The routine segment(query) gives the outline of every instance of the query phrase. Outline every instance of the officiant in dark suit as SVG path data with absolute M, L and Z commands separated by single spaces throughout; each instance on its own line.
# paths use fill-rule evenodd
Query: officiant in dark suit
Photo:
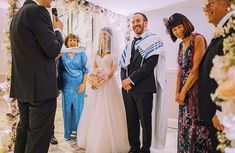
M 198 98 L 199 111 L 200 117 L 208 124 L 209 128 L 212 145 L 213 149 L 213 153 L 215 153 L 220 152 L 216 150 L 216 148 L 218 144 L 217 135 L 217 131 L 219 131 L 223 130 L 223 126 L 220 122 L 217 116 L 220 110 L 212 100 L 211 98 L 211 94 L 214 93 L 218 85 L 214 79 L 210 78 L 210 73 L 213 66 L 212 60 L 213 60 L 216 55 L 220 56 L 224 54 L 223 51 L 223 42 L 225 37 L 221 35 L 221 36 L 214 37 L 209 45 L 203 58 L 200 64 L 199 69 L 198 83 L 199 83 L 198 91 L 199 99 Z M 204 12 L 208 19 L 208 22 L 212 24 L 216 27 L 224 27 L 226 23 L 229 19 L 231 17 L 232 13 L 230 10 L 231 2 L 231 0 L 207 0 L 205 5 L 204 6 Z
M 15 15 L 10 25 L 10 40 L 12 52 L 12 69 L 11 80 L 10 97 L 17 99 L 19 108 L 20 120 L 17 129 L 15 148 L 15 153 L 47 153 L 48 151 L 50 141 L 53 131 L 53 127 L 56 108 L 56 99 L 58 94 L 56 74 L 56 67 L 55 58 L 60 52 L 63 42 L 63 40 L 61 32 L 63 25 L 61 21 L 55 19 L 55 15 L 52 22 L 50 16 L 46 8 L 50 8 L 51 2 L 53 0 L 26 0 L 22 7 L 20 9 Z
M 153 105 L 153 93 L 157 92 L 155 81 L 154 70 L 158 62 L 159 55 L 163 46 L 162 41 L 154 34 L 150 33 L 147 29 L 148 19 L 144 14 L 140 13 L 135 13 L 132 18 L 132 22 L 133 30 L 136 36 L 135 37 L 126 47 L 123 52 L 120 59 L 121 72 L 122 88 L 122 93 L 126 112 L 127 120 L 128 134 L 129 142 L 131 147 L 129 153 L 150 153 L 152 124 L 151 126 L 152 116 L 151 116 Z M 143 130 L 142 133 L 142 147 L 140 144 L 140 122 Z

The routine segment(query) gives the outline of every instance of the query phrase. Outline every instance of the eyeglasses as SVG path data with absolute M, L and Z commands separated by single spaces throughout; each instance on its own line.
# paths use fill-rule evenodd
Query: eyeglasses
M 203 4 L 203 8 L 209 8 L 215 4 L 215 1 L 209 0 L 204 6 Z
M 207 3 L 204 4 L 203 9 L 212 7 L 215 3 L 218 3 L 224 1 L 222 2 L 226 2 L 223 0 L 208 0 Z

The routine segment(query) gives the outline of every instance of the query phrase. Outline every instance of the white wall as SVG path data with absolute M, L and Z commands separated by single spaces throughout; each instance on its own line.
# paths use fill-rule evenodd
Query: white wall
M 4 45 L 5 35 L 5 29 L 9 28 L 8 27 L 7 22 L 8 21 L 6 16 L 7 10 L 7 9 L 0 8 L 0 15 L 1 13 L 0 18 L 1 23 L 0 26 L 0 74 L 4 74 L 7 73 L 7 62 L 6 49 Z
M 186 2 L 185 2 L 171 6 L 156 10 L 149 11 L 147 12 L 143 12 L 147 15 L 149 22 L 148 29 L 152 32 L 158 34 L 159 36 L 163 41 L 166 52 L 167 72 L 167 91 L 168 97 L 167 95 L 168 111 L 168 118 L 172 121 L 171 119 L 177 119 L 178 110 L 178 106 L 175 102 L 175 95 L 176 73 L 177 65 L 176 61 L 177 57 L 178 47 L 180 40 L 177 40 L 176 43 L 173 43 L 169 36 L 166 32 L 166 29 L 163 22 L 163 18 L 165 17 L 169 18 L 172 14 L 177 13 L 181 13 L 188 17 L 189 19 L 193 24 L 195 28 L 195 32 L 197 32 L 203 34 L 207 40 L 208 45 L 211 39 L 211 32 L 213 28 L 213 26 L 209 24 L 208 23 L 206 17 L 203 12 L 202 8 L 203 4 L 203 0 L 191 0 Z
M 195 27 L 195 31 L 196 31 L 203 34 L 207 39 L 209 44 L 212 26 L 208 24 L 205 15 L 204 15 L 202 10 L 203 0 L 191 0 L 182 3 L 171 6 L 156 10 L 148 11 L 150 12 L 145 12 L 149 19 L 149 30 L 153 32 L 153 33 L 157 33 L 162 39 L 167 53 L 167 69 L 176 69 L 176 57 L 178 48 L 179 40 L 175 43 L 172 42 L 167 34 L 162 20 L 164 17 L 168 17 L 174 13 L 177 12 L 181 13 L 185 15 L 191 20 Z M 0 13 L 2 14 L 0 17 L 0 21 L 5 21 L 0 24 L 0 39 L 1 45 L 3 42 L 3 38 L 4 34 L 3 31 L 7 26 L 7 19 L 5 15 L 3 14 L 5 14 L 7 10 L 5 9 L 0 8 Z M 6 60 L 6 56 L 4 51 L 3 48 L 0 48 L 0 56 L 2 60 L 0 60 L 0 73 L 5 72 L 7 71 Z
M 193 24 L 195 28 L 195 31 L 202 34 L 206 37 L 208 43 L 210 42 L 211 34 L 211 33 L 213 26 L 209 24 L 208 23 L 206 17 L 203 12 L 202 8 L 203 4 L 203 0 L 191 0 L 186 2 L 185 2 L 171 6 L 156 10 L 148 11 L 150 12 L 145 12 L 149 20 L 149 22 L 148 29 L 152 32 L 158 34 L 163 41 L 166 52 L 167 58 L 167 69 L 176 69 L 177 65 L 176 63 L 176 59 L 178 48 L 179 42 L 181 41 L 177 40 L 174 44 L 171 40 L 169 36 L 166 32 L 166 29 L 163 23 L 163 18 L 165 17 L 169 18 L 172 14 L 177 13 L 181 13 L 188 17 L 189 19 Z

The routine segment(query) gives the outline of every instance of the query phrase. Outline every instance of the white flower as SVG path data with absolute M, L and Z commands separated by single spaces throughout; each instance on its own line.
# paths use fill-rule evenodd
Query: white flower
M 218 38 L 222 36 L 224 36 L 224 32 L 225 32 L 224 28 L 220 27 L 222 26 L 219 26 L 215 27 L 213 31 L 213 36 L 212 34 L 213 38 Z
M 12 101 L 11 100 L 11 99 L 8 94 L 5 94 L 3 97 L 4 100 L 8 102 Z
M 224 127 L 225 127 L 227 139 L 228 137 L 231 141 L 231 139 L 235 139 L 235 125 L 234 127 L 235 123 L 235 116 L 231 114 L 224 116 L 223 117 L 222 122 Z
M 228 69 L 227 78 L 228 76 L 228 80 L 235 80 L 235 66 L 232 66 Z
M 235 148 L 226 147 L 225 149 L 225 153 L 235 153 Z
M 219 55 L 215 56 L 213 60 L 213 64 L 214 64 L 210 73 L 210 77 L 216 80 L 218 83 L 219 84 L 227 79 L 227 66 L 229 65 L 228 61 L 225 56 L 217 56 Z
M 224 27 L 216 27 L 213 32 L 213 38 L 215 38 L 224 37 L 223 44 L 223 48 L 224 56 L 216 56 L 213 60 L 213 64 L 214 64 L 212 69 L 210 75 L 211 78 L 215 79 L 218 84 L 218 88 L 216 89 L 215 93 L 211 94 L 211 97 L 213 101 L 218 102 L 216 103 L 222 106 L 223 117 L 222 122 L 222 123 L 225 128 L 226 137 L 230 140 L 232 140 L 233 144 L 235 144 L 235 112 L 234 114 L 235 107 L 234 103 L 235 99 L 235 32 L 234 34 L 235 26 L 235 13 L 233 10 L 233 17 L 229 19 L 229 20 Z M 231 148 L 225 148 L 225 152 L 228 153 L 235 153 L 235 145 L 231 145 L 233 146 Z M 220 146 L 223 145 L 227 146 L 222 142 L 221 142 Z M 228 104 L 228 107 L 223 107 Z M 233 4 L 232 8 L 235 8 Z M 235 3 L 235 0 L 232 2 Z
M 0 83 L 0 89 L 5 92 L 5 90 L 6 92 L 9 87 L 9 83 L 7 82 L 2 82 L 4 83 Z
M 229 36 L 227 37 L 226 38 L 223 42 L 223 50 L 225 54 L 227 53 L 233 55 L 235 55 L 235 34 L 234 33 Z

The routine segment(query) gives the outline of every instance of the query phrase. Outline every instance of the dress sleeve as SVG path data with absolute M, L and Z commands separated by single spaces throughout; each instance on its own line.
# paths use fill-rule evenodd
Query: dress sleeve
M 83 72 L 84 74 L 88 74 L 87 61 L 87 59 L 88 61 L 87 56 L 85 52 L 82 52 L 82 60 Z
M 112 55 L 112 61 L 114 65 L 118 65 L 118 57 L 114 55 Z

